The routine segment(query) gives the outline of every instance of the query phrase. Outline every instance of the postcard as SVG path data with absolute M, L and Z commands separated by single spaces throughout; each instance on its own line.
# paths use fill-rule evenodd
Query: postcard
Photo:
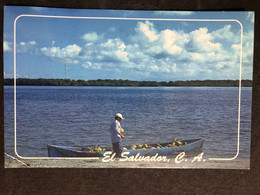
M 4 6 L 4 92 L 5 168 L 138 168 L 197 169 L 250 169 L 250 153 L 254 32 L 254 11 L 209 11 L 205 12 L 195 11 L 154 11 L 74 9 L 20 6 Z

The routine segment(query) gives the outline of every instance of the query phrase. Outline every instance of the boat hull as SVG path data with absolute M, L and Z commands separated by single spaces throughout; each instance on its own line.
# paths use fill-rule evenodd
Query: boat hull
M 135 156 L 138 154 L 141 156 L 153 156 L 157 154 L 161 156 L 164 156 L 175 155 L 181 152 L 201 152 L 204 141 L 204 137 L 200 139 L 182 140 L 182 142 L 187 142 L 187 144 L 185 145 L 174 147 L 164 148 L 148 149 L 124 150 L 124 156 Z M 47 145 L 48 152 L 48 156 L 51 157 L 104 157 L 104 154 L 111 151 L 94 152 L 90 152 L 83 147 L 71 147 L 63 146 L 51 145 Z M 166 146 L 171 143 L 159 143 L 162 147 Z M 159 145 L 156 143 L 154 144 L 149 144 L 147 145 L 154 147 Z

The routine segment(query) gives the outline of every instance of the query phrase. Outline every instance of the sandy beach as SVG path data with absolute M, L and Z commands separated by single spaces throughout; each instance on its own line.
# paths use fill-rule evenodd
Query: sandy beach
M 170 169 L 174 168 L 175 169 L 231 169 L 250 169 L 250 159 L 237 159 L 225 161 L 221 160 L 208 160 L 206 159 L 199 162 L 197 160 L 193 161 L 193 159 L 186 159 L 180 162 L 176 162 L 176 158 L 168 158 L 167 161 L 123 161 L 120 159 L 115 159 L 114 161 L 104 162 L 101 158 L 96 159 L 41 159 L 37 160 L 27 159 L 19 159 L 21 162 L 11 159 L 5 159 L 5 168 L 155 168 L 164 169 L 162 168 Z M 26 164 L 22 164 L 22 162 Z

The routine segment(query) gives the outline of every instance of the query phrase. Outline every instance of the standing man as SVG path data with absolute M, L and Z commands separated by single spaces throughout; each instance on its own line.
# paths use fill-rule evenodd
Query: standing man
M 123 114 L 117 113 L 115 116 L 115 121 L 112 122 L 110 126 L 111 140 L 113 147 L 113 152 L 112 154 L 116 153 L 115 157 L 121 157 L 122 149 L 123 151 L 122 143 L 122 139 L 126 138 L 125 137 L 120 131 L 121 131 L 121 127 L 120 122 L 124 119 L 122 115 Z

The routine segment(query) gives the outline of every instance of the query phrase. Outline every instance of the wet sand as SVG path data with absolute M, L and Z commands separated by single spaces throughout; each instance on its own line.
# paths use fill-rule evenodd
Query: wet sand
M 160 168 L 172 169 L 170 168 L 179 169 L 205 169 L 203 168 L 210 169 L 250 169 L 250 159 L 241 159 L 227 160 L 229 161 L 223 160 L 212 160 L 204 159 L 199 162 L 196 160 L 192 162 L 193 159 L 183 159 L 181 162 L 177 163 L 175 158 L 167 158 L 167 161 L 122 161 L 122 159 L 115 159 L 114 161 L 104 162 L 102 161 L 103 157 L 98 159 L 45 159 L 37 160 L 19 159 L 28 166 L 26 166 L 16 160 L 10 159 L 5 159 L 5 168 L 156 168 Z

